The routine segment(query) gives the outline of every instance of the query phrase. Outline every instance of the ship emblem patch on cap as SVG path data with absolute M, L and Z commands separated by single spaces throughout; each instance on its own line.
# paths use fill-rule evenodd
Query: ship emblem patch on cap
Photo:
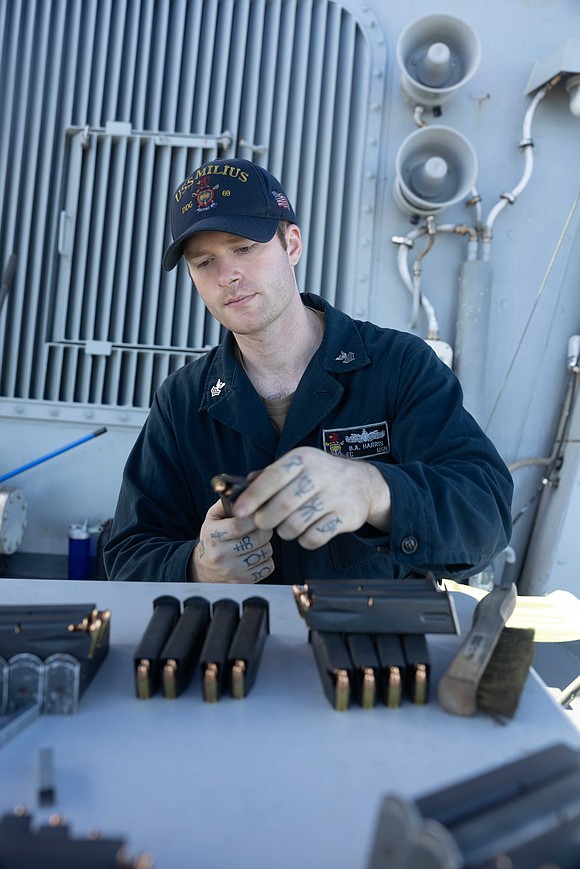
M 198 189 L 195 195 L 198 207 L 196 211 L 200 212 L 211 208 L 217 203 L 214 203 L 214 191 L 219 189 L 219 183 L 212 187 L 210 187 L 208 177 L 202 177 L 198 183 Z
M 199 209 L 205 209 L 211 206 L 213 202 L 214 196 L 214 190 L 208 187 L 204 187 L 197 192 L 196 197 L 197 203 Z

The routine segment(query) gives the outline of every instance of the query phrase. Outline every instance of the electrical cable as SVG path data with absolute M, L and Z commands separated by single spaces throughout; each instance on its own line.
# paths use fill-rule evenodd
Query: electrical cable
M 577 379 L 574 372 L 572 372 L 568 382 L 566 394 L 563 404 L 562 411 L 552 453 L 547 457 L 538 457 L 519 460 L 509 465 L 508 468 L 511 474 L 522 468 L 532 466 L 544 466 L 551 467 L 558 457 L 560 451 L 570 425 L 571 415 L 571 411 L 576 398 L 577 388 Z
M 546 459 L 535 459 L 525 460 L 521 463 L 515 463 L 509 466 L 510 472 L 524 466 L 544 464 L 548 465 L 548 471 L 532 495 L 512 520 L 513 527 L 539 498 L 547 485 L 556 483 L 552 476 L 554 471 L 559 472 L 563 464 L 564 458 L 564 449 L 572 418 L 572 409 L 576 400 L 578 391 L 578 377 L 572 372 L 569 382 L 566 400 L 561 418 L 560 432 L 556 436 L 555 444 L 551 456 Z

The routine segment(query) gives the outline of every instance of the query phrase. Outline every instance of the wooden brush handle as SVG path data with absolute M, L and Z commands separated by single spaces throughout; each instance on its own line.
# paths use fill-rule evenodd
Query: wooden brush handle
M 445 711 L 460 715 L 474 715 L 477 708 L 477 695 L 479 684 L 493 653 L 506 622 L 514 610 L 517 598 L 516 586 L 512 584 L 506 587 L 496 587 L 479 602 L 475 610 L 471 628 L 449 668 L 439 682 L 438 689 L 438 698 Z

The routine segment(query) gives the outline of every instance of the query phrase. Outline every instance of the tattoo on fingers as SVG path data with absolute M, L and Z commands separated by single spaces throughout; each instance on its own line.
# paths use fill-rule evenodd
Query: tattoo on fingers
M 256 583 L 267 577 L 271 572 L 271 568 L 268 566 L 263 566 L 260 570 L 256 571 L 251 574 L 252 580 L 255 584 Z
M 221 539 L 225 536 L 227 536 L 227 532 L 225 531 L 214 531 L 210 533 L 210 538 L 219 540 Z
M 318 495 L 306 503 L 298 507 L 296 512 L 300 515 L 302 519 L 305 523 L 309 523 L 317 513 L 323 512 L 324 504 L 322 498 Z
M 330 534 L 334 533 L 337 527 L 342 524 L 342 520 L 338 516 L 331 519 L 323 525 L 316 526 L 316 530 L 322 533 L 326 534 Z
M 237 552 L 241 552 L 253 549 L 253 545 L 250 535 L 245 535 L 243 538 L 239 539 L 235 546 L 232 548 Z
M 267 560 L 269 556 L 267 552 L 262 548 L 261 550 L 253 552 L 246 556 L 242 559 L 249 567 L 253 567 L 262 562 Z
M 285 461 L 282 466 L 286 470 L 290 470 L 295 467 L 299 467 L 303 465 L 303 459 L 298 455 L 294 455 Z
M 293 493 L 295 497 L 301 497 L 306 494 L 310 493 L 315 487 L 314 483 L 311 477 L 305 474 L 297 478 L 295 487 Z
M 236 553 L 248 553 L 242 557 L 242 561 L 246 564 L 248 568 L 254 568 L 267 562 L 270 557 L 271 552 L 270 548 L 262 545 L 260 549 L 255 549 L 251 535 L 246 535 L 237 541 L 233 549 Z M 268 573 L 272 571 L 268 567 Z

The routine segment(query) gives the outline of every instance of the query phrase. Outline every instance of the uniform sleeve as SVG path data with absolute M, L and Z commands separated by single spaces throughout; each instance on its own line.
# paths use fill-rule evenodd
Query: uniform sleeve
M 392 522 L 388 546 L 393 560 L 405 569 L 462 579 L 482 571 L 495 556 L 508 545 L 511 534 L 511 505 L 514 481 L 494 446 L 464 407 L 461 387 L 456 377 L 424 342 L 417 342 L 403 353 L 396 395 L 396 406 L 391 428 L 391 454 L 394 464 L 375 462 L 390 487 L 392 502 Z
M 146 422 L 127 460 L 113 522 L 111 536 L 105 548 L 104 557 L 105 566 L 109 580 L 186 582 L 188 565 L 201 524 L 194 502 L 185 483 L 187 476 L 177 444 L 172 420 L 156 397 Z

